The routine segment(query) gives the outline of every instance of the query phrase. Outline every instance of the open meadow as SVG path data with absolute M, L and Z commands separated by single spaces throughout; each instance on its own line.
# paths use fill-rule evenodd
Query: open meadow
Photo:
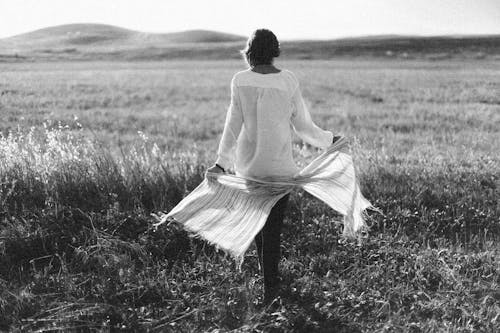
M 278 61 L 276 66 L 293 70 L 301 82 L 302 92 L 317 125 L 348 137 L 363 193 L 384 214 L 370 213 L 370 228 L 357 243 L 340 238 L 340 217 L 318 200 L 302 192 L 292 192 L 283 230 L 281 271 L 284 285 L 280 307 L 270 312 L 260 306 L 262 286 L 254 247 L 249 250 L 240 272 L 232 259 L 200 240 L 191 238 L 174 223 L 152 231 L 150 212 L 167 211 L 202 181 L 205 169 L 213 163 L 228 106 L 232 74 L 245 68 L 241 60 L 222 61 L 96 62 L 0 63 L 0 294 L 0 331 L 43 331 L 270 332 L 500 332 L 500 70 L 499 60 L 446 60 L 442 61 L 346 59 Z M 296 140 L 294 155 L 302 167 L 319 151 Z

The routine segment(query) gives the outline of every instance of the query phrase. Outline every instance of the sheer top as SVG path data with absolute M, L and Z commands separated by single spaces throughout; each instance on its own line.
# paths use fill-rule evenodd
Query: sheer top
M 277 73 L 263 74 L 257 73 L 248 69 L 237 73 L 231 79 L 231 101 L 227 113 L 223 132 L 218 149 L 217 163 L 225 169 L 234 168 L 236 175 L 252 177 L 294 176 L 299 170 L 293 159 L 292 152 L 292 134 L 293 130 L 301 139 L 316 147 L 325 148 L 331 145 L 333 138 L 332 132 L 321 129 L 313 121 L 303 99 L 296 76 L 290 70 L 283 70 Z

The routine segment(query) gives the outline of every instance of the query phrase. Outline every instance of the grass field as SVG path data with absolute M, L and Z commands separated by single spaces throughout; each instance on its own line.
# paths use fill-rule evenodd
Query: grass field
M 150 212 L 170 209 L 201 181 L 205 169 L 213 163 L 229 99 L 229 82 L 234 72 L 244 68 L 241 61 L 103 62 L 31 63 L 0 64 L 0 204 L 0 331 L 109 331 L 310 332 L 491 332 L 500 331 L 500 93 L 500 61 L 337 60 L 333 61 L 289 61 L 276 64 L 296 73 L 316 124 L 348 137 L 364 195 L 384 213 L 370 216 L 370 229 L 361 243 L 346 241 L 339 236 L 338 216 L 309 194 L 293 192 L 283 231 L 281 271 L 285 286 L 280 307 L 269 313 L 259 305 L 262 289 L 254 248 L 249 251 L 240 273 L 231 259 L 173 225 L 152 231 Z M 294 153 L 299 166 L 309 162 L 318 151 L 296 140 Z

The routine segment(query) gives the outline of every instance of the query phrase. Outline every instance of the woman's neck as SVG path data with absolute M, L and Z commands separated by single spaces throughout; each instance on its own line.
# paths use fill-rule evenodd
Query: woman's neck
M 251 68 L 252 71 L 263 74 L 273 73 L 277 73 L 281 71 L 272 64 L 268 64 L 264 65 L 256 65 L 252 67 Z

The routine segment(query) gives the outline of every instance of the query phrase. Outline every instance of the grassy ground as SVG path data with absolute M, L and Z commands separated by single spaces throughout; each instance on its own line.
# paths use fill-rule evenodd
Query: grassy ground
M 229 82 L 233 73 L 243 67 L 240 62 L 57 63 L 0 65 L 0 130 L 4 135 L 0 142 L 0 330 L 194 331 L 433 332 L 494 332 L 500 330 L 500 257 L 498 243 L 500 232 L 500 139 L 500 64 L 493 62 L 285 61 L 278 65 L 296 71 L 314 118 L 321 127 L 345 134 L 350 140 L 364 194 L 385 213 L 371 216 L 371 229 L 359 244 L 339 238 L 338 216 L 308 194 L 293 193 L 283 232 L 281 268 L 285 284 L 281 305 L 272 312 L 259 306 L 262 289 L 254 248 L 250 250 L 240 273 L 231 259 L 171 224 L 153 233 L 149 212 L 169 209 L 200 182 L 207 166 L 213 163 L 229 97 Z M 296 141 L 295 153 L 298 164 L 305 165 L 317 151 Z

